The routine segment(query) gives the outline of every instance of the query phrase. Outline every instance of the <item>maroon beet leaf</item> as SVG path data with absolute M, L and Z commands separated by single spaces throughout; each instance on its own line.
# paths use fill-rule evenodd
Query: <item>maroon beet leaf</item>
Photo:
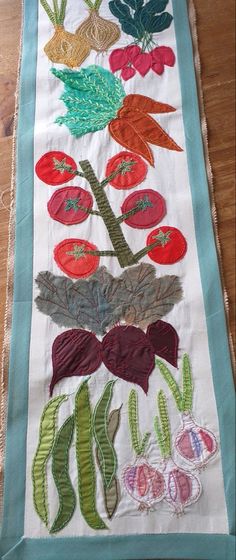
M 60 380 L 65 377 L 76 376 L 83 376 L 92 374 L 99 368 L 102 362 L 101 353 L 101 344 L 94 334 L 88 331 L 81 329 L 72 329 L 64 332 L 55 338 L 52 348 L 53 375 L 50 386 L 50 396 L 52 396 L 54 385 Z
M 170 324 L 161 320 L 158 320 L 148 326 L 147 332 L 146 334 L 154 350 L 155 354 L 164 359 L 175 367 L 177 367 L 178 352 L 179 338 L 177 333 L 173 326 Z
M 154 352 L 152 347 L 144 332 L 139 328 L 132 326 L 116 326 L 103 338 L 102 345 L 102 358 L 105 365 L 114 375 L 126 381 L 138 384 L 147 394 L 148 388 L 148 379 L 155 366 Z

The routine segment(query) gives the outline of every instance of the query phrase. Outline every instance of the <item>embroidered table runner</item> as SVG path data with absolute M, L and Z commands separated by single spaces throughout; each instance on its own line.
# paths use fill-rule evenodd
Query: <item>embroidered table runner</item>
M 18 125 L 17 130 L 15 255 L 13 313 L 10 359 L 7 434 L 4 480 L 4 507 L 1 544 L 3 560 L 91 560 L 199 559 L 232 560 L 234 553 L 234 474 L 233 427 L 234 395 L 224 307 L 213 232 L 199 114 L 186 0 L 40 0 L 25 0 Z

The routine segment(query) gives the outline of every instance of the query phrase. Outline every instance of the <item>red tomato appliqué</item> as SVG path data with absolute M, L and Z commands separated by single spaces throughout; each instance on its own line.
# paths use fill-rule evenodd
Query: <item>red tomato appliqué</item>
M 139 184 L 145 179 L 147 172 L 147 164 L 143 161 L 141 157 L 131 152 L 126 151 L 122 151 L 113 157 L 109 160 L 106 169 L 106 177 L 110 176 L 117 168 L 122 162 L 126 162 L 128 171 L 119 173 L 115 178 L 110 181 L 110 184 L 117 189 L 124 190 L 133 188 Z
M 149 234 L 147 238 L 146 245 L 149 245 L 157 241 L 158 241 L 158 245 L 154 248 L 148 252 L 149 257 L 155 262 L 161 264 L 171 264 L 175 263 L 183 258 L 187 250 L 187 243 L 185 238 L 182 233 L 178 229 L 171 226 L 162 226 L 154 230 Z
M 139 229 L 143 229 L 152 227 L 158 224 L 162 220 L 166 213 L 166 206 L 164 198 L 157 192 L 151 189 L 145 189 L 133 193 L 128 196 L 124 202 L 121 208 L 123 215 L 131 211 L 139 206 L 140 210 L 136 213 L 127 217 L 124 222 L 131 227 Z
M 62 271 L 72 278 L 86 278 L 95 272 L 99 264 L 99 256 L 87 254 L 86 251 L 98 251 L 97 247 L 85 240 L 74 238 L 70 239 L 65 239 L 56 246 L 54 250 L 54 257 L 57 264 Z
M 54 186 L 60 185 L 69 181 L 73 179 L 74 177 L 73 171 L 77 171 L 77 166 L 74 160 L 69 156 L 63 152 L 59 151 L 52 151 L 44 154 L 38 161 L 35 167 L 36 173 L 40 180 L 49 185 Z
M 80 223 L 84 221 L 89 215 L 89 213 L 85 211 L 92 208 L 93 200 L 91 194 L 84 189 L 80 187 L 75 187 L 64 187 L 54 192 L 47 205 L 50 216 L 55 220 L 66 225 L 70 225 Z M 79 207 L 86 208 L 84 210 Z

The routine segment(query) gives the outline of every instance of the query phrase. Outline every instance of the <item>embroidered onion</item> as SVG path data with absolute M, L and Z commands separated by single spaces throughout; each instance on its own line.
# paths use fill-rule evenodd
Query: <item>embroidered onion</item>
M 88 17 L 79 27 L 76 32 L 77 35 L 87 41 L 91 48 L 99 52 L 105 51 L 119 39 L 120 35 L 120 31 L 118 26 L 114 23 L 103 18 L 99 16 L 98 11 L 93 9 L 90 13 Z
M 64 64 L 71 68 L 80 66 L 89 54 L 91 49 L 89 45 L 86 41 L 84 37 L 76 35 L 66 31 L 63 26 L 55 26 L 55 32 L 51 40 L 45 45 L 44 50 L 49 59 L 53 62 L 60 63 Z

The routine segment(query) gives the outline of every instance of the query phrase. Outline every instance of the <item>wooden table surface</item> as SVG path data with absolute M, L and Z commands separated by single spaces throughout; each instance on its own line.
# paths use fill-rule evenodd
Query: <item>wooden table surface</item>
M 200 54 L 202 69 L 202 78 L 205 109 L 208 126 L 210 159 L 212 166 L 214 179 L 215 199 L 218 217 L 218 231 L 221 245 L 224 277 L 225 285 L 228 293 L 230 310 L 230 327 L 235 341 L 235 278 L 234 274 L 235 264 L 235 227 L 234 218 L 235 214 L 234 185 L 235 142 L 234 125 L 234 94 L 235 90 L 234 57 L 234 0 L 227 0 L 227 4 L 221 0 L 195 0 Z M 12 136 L 15 93 L 21 21 L 21 0 L 0 0 L 0 152 L 1 169 L 0 190 L 1 195 L 0 210 L 0 294 L 0 337 L 3 337 L 3 321 L 5 305 L 6 275 L 9 209 L 8 211 L 11 168 Z

